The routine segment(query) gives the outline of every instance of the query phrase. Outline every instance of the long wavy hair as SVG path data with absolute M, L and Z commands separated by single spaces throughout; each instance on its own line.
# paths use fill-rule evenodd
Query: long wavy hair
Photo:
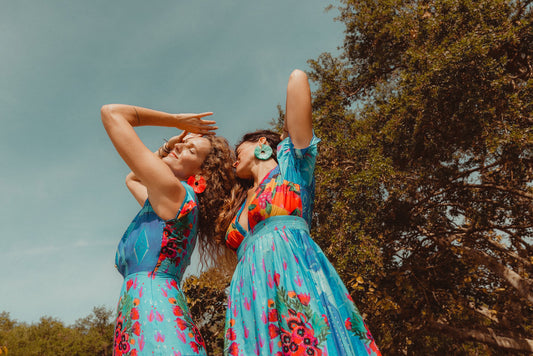
M 216 240 L 220 243 L 224 243 L 225 234 L 233 218 L 237 213 L 239 209 L 246 199 L 248 190 L 253 186 L 253 180 L 247 180 L 239 178 L 235 176 L 235 184 L 229 195 L 225 200 L 223 205 L 219 212 L 216 222 L 215 232 Z M 258 142 L 261 137 L 265 137 L 268 145 L 273 149 L 273 158 L 277 161 L 277 147 L 281 141 L 280 134 L 270 130 L 258 130 L 253 132 L 245 134 L 236 146 L 235 149 L 235 156 L 237 156 L 236 152 L 240 145 L 246 142 L 250 142 L 254 143 Z
M 215 233 L 216 222 L 219 212 L 222 208 L 224 203 L 228 198 L 232 189 L 236 182 L 234 170 L 232 164 L 236 158 L 225 137 L 207 135 L 203 137 L 209 140 L 211 145 L 211 150 L 200 168 L 200 174 L 206 179 L 206 189 L 201 193 L 197 194 L 199 204 L 198 239 L 201 264 L 205 266 L 211 261 L 216 262 L 221 256 L 225 256 L 227 253 L 225 246 L 221 245 Z

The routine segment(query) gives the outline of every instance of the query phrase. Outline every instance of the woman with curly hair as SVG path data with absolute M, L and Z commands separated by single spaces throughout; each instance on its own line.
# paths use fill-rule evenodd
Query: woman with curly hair
M 290 77 L 287 90 L 285 128 L 282 136 L 270 131 L 259 131 L 247 134 L 237 146 L 236 175 L 245 182 L 235 188 L 219 217 L 219 231 L 226 229 L 225 243 L 237 252 L 238 263 L 230 285 L 226 318 L 225 353 L 231 355 L 380 355 L 379 350 L 339 276 L 309 233 L 314 191 L 314 169 L 319 139 L 313 135 L 311 115 L 311 96 L 307 77 L 303 71 L 295 70 Z
M 213 113 L 189 114 L 173 114 L 127 105 L 112 104 L 103 106 L 101 110 L 102 122 L 114 146 L 131 171 L 126 180 L 127 187 L 142 207 L 127 229 L 119 243 L 116 255 L 116 268 L 125 277 L 118 305 L 114 342 L 114 355 L 205 355 L 205 344 L 191 317 L 185 297 L 180 288 L 180 284 L 185 268 L 189 265 L 191 254 L 198 239 L 200 243 L 200 253 L 217 253 L 220 249 L 213 237 L 214 222 L 225 198 L 233 185 L 232 151 L 224 138 L 214 136 L 215 122 L 201 119 Z M 173 137 L 154 153 L 145 146 L 135 132 L 134 127 L 146 125 L 172 127 L 184 130 L 182 134 Z

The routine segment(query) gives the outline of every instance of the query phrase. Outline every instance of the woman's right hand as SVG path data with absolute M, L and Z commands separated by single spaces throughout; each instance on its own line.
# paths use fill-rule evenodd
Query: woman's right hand
M 164 143 L 163 147 L 158 149 L 157 153 L 161 156 L 159 157 L 163 157 L 160 150 L 166 150 L 167 152 L 173 150 L 176 144 L 183 143 L 186 138 L 191 137 L 195 137 L 193 136 L 199 137 L 203 136 L 202 134 L 198 134 L 190 133 L 186 131 L 184 131 L 179 135 L 178 135 L 171 137 L 168 141 Z
M 216 121 L 210 120 L 203 120 L 202 118 L 214 114 L 211 112 L 203 112 L 205 113 L 194 114 L 196 113 L 176 114 L 177 121 L 176 127 L 185 131 L 198 134 L 206 135 L 214 135 L 215 131 L 218 127 L 212 125 L 216 124 Z
M 180 135 L 178 135 L 171 137 L 165 144 L 167 149 L 172 150 L 177 143 L 182 143 L 184 139 L 187 135 L 188 133 L 187 131 L 183 131 Z

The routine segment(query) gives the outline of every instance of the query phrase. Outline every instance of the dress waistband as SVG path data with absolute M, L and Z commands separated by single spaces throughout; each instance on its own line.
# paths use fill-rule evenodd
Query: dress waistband
M 252 230 L 248 232 L 239 246 L 237 250 L 237 254 L 239 261 L 246 248 L 246 245 L 248 245 L 254 241 L 256 237 L 261 235 L 262 231 L 266 229 L 274 229 L 277 227 L 280 229 L 285 229 L 287 228 L 300 230 L 304 230 L 309 234 L 309 228 L 307 222 L 303 218 L 296 216 L 284 215 L 279 216 L 274 216 L 267 218 L 267 219 L 256 224 Z
M 131 272 L 125 275 L 123 275 L 124 280 L 129 279 L 138 278 L 145 279 L 158 280 L 162 279 L 165 280 L 169 279 L 177 281 L 178 285 L 181 283 L 182 277 L 177 275 L 168 273 L 160 272 L 158 271 L 154 273 L 153 271 L 138 271 L 134 272 Z

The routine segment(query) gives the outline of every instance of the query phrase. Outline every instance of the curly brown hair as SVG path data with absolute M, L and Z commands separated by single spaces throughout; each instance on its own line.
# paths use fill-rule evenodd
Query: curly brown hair
M 201 265 L 206 265 L 209 259 L 215 261 L 220 256 L 226 253 L 224 246 L 218 243 L 219 240 L 215 233 L 215 222 L 224 202 L 229 196 L 232 189 L 235 183 L 235 174 L 232 166 L 235 156 L 226 139 L 219 136 L 206 135 L 204 137 L 210 141 L 211 147 L 210 152 L 204 161 L 200 169 L 200 174 L 206 179 L 206 189 L 201 193 L 197 194 L 199 205 L 198 238 Z
M 235 177 L 235 183 L 219 212 L 218 217 L 216 221 L 215 234 L 217 241 L 221 243 L 224 241 L 225 234 L 233 218 L 237 213 L 239 209 L 246 199 L 248 189 L 252 187 L 253 183 L 253 180 L 246 180 Z M 273 158 L 277 161 L 277 154 L 276 156 L 277 147 L 281 141 L 281 137 L 280 134 L 269 130 L 259 130 L 245 134 L 236 146 L 235 149 L 235 157 L 238 147 L 245 142 L 258 142 L 261 137 L 265 137 L 269 146 L 271 147 L 274 153 Z

